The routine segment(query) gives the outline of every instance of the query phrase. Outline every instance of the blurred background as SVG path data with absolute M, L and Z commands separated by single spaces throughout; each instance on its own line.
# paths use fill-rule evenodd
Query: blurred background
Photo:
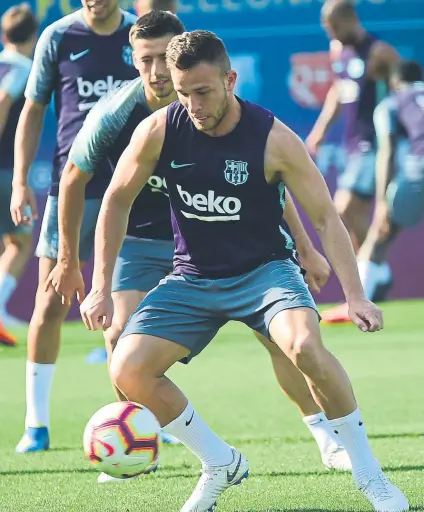
M 257 102 L 271 110 L 303 138 L 308 134 L 318 114 L 333 78 L 328 55 L 329 41 L 319 23 L 322 0 L 180 0 L 179 14 L 188 29 L 207 29 L 216 32 L 224 41 L 229 51 L 233 67 L 239 73 L 238 94 L 245 99 Z M 424 66 L 424 0 L 357 0 L 358 14 L 366 29 L 394 46 L 403 58 L 418 60 Z M 391 299 L 424 297 L 424 227 L 422 223 L 418 228 L 403 231 L 389 257 L 396 280 L 390 295 Z M 49 108 L 37 160 L 31 171 L 30 181 L 38 196 L 41 219 L 49 185 L 51 158 L 56 140 L 54 110 Z M 318 154 L 317 163 L 333 192 L 337 173 L 344 167 L 345 157 L 339 144 L 340 126 L 336 124 Z M 37 262 L 33 257 L 9 305 L 10 314 L 28 321 L 33 309 L 37 277 Z M 48 24 L 80 7 L 80 0 L 29 0 L 44 29 Z M 317 298 L 318 302 L 335 302 L 342 298 L 340 287 L 334 277 Z M 10 0 L 0 0 L 0 14 L 16 3 Z M 121 1 L 122 8 L 132 11 L 132 1 Z M 75 305 L 70 314 L 71 319 L 78 317 Z M 90 264 L 84 274 L 89 277 L 91 270 Z M 39 224 L 34 239 L 38 238 Z

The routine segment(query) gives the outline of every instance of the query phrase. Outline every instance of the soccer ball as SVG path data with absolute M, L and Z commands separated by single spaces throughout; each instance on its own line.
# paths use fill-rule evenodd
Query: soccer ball
M 115 478 L 130 478 L 150 471 L 156 467 L 161 444 L 160 427 L 159 422 L 151 411 L 142 405 L 132 402 L 114 402 L 103 407 L 95 413 L 89 421 L 84 431 L 83 442 L 85 454 L 97 469 Z

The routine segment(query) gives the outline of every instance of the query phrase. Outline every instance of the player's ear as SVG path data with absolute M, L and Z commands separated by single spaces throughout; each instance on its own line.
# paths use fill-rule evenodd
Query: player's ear
M 237 72 L 233 70 L 228 71 L 226 74 L 227 87 L 228 91 L 232 91 L 234 90 L 237 79 Z

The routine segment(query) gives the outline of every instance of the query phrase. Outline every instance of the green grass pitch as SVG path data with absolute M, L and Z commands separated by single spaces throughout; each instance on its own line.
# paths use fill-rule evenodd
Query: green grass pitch
M 52 397 L 52 449 L 44 454 L 15 455 L 14 448 L 22 433 L 25 401 L 25 331 L 17 331 L 22 341 L 18 348 L 0 348 L 0 512 L 178 512 L 196 484 L 199 470 L 198 461 L 183 447 L 163 447 L 159 472 L 123 483 L 99 486 L 96 482 L 97 474 L 89 465 L 82 452 L 82 433 L 88 419 L 98 408 L 114 399 L 109 383 L 105 365 L 87 365 L 83 359 L 91 349 L 101 345 L 101 334 L 88 332 L 80 323 L 66 325 L 63 332 L 63 344 L 57 368 Z M 202 354 L 187 367 L 179 365 L 169 373 L 188 395 L 198 411 L 218 433 L 245 453 L 249 460 L 251 476 L 241 487 L 231 489 L 219 499 L 217 512 L 348 511 L 368 511 L 370 506 L 355 489 L 350 475 L 326 471 L 321 464 L 317 448 L 294 406 L 281 394 L 274 378 L 268 356 L 245 326 L 230 323 Z M 384 305 L 386 324 L 384 332 L 365 335 L 353 326 L 322 327 L 325 344 L 339 357 L 351 376 L 374 450 L 392 480 L 404 490 L 414 510 L 424 510 L 424 301 L 409 301 Z

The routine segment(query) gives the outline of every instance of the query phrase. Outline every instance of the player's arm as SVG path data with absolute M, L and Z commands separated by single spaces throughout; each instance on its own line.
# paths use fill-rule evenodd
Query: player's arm
M 395 155 L 397 124 L 397 117 L 394 104 L 392 98 L 387 98 L 376 107 L 374 114 L 374 124 L 376 133 L 377 143 L 376 172 L 376 202 L 385 202 L 387 188 L 393 177 L 395 170 Z
M 266 152 L 266 171 L 268 178 L 272 180 L 278 177 L 285 183 L 308 216 L 319 236 L 325 252 L 340 282 L 349 305 L 352 318 L 362 330 L 378 330 L 381 326 L 381 312 L 373 304 L 366 300 L 359 276 L 355 256 L 350 238 L 336 210 L 325 181 L 309 155 L 307 149 L 298 136 L 277 119 L 275 121 L 268 140 Z
M 63 304 L 70 305 L 76 292 L 79 303 L 83 301 L 85 294 L 84 281 L 80 270 L 79 251 L 80 232 L 85 208 L 85 192 L 86 186 L 92 177 L 92 173 L 83 171 L 68 158 L 61 178 L 59 187 L 58 210 L 59 244 L 57 263 L 50 273 L 45 284 L 45 290 L 52 286 L 61 298 Z
M 117 165 L 111 182 L 105 194 L 100 211 L 95 234 L 95 253 L 92 285 L 92 289 L 80 308 L 82 317 L 86 326 L 91 330 L 109 327 L 113 316 L 113 307 L 110 300 L 112 276 L 116 260 L 127 230 L 128 220 L 132 204 L 147 181 L 152 176 L 157 165 L 165 136 L 166 118 L 166 107 L 153 114 L 140 123 L 133 135 L 129 145 L 122 155 Z
M 296 249 L 298 253 L 302 267 L 306 270 L 306 281 L 313 291 L 320 292 L 321 288 L 325 285 L 330 275 L 331 271 L 330 267 L 327 261 L 315 248 L 299 216 L 298 212 L 289 192 L 285 190 L 285 198 L 284 219 L 287 223 L 296 245 Z
M 11 212 L 13 221 L 16 225 L 29 223 L 37 217 L 37 207 L 34 193 L 28 185 L 28 174 L 37 152 L 43 125 L 46 108 L 50 101 L 57 76 L 57 36 L 54 29 L 51 25 L 42 34 L 37 44 L 34 56 L 34 60 L 25 93 L 26 99 L 25 104 L 19 118 L 15 139 L 14 150 L 14 162 L 13 190 L 11 202 Z M 28 205 L 32 209 L 29 217 L 25 210 Z
M 1 140 L 9 116 L 10 110 L 16 100 L 22 97 L 28 78 L 29 72 L 29 68 L 19 67 L 12 67 L 6 75 L 1 79 L 0 100 L 0 138 Z
M 8 119 L 10 110 L 13 104 L 13 100 L 5 90 L 1 88 L 0 93 L 0 140 L 2 136 Z
M 306 140 L 306 144 L 311 154 L 313 155 L 317 152 L 318 147 L 323 141 L 330 127 L 337 118 L 340 112 L 339 85 L 337 79 L 327 93 L 323 107 L 319 116 Z

